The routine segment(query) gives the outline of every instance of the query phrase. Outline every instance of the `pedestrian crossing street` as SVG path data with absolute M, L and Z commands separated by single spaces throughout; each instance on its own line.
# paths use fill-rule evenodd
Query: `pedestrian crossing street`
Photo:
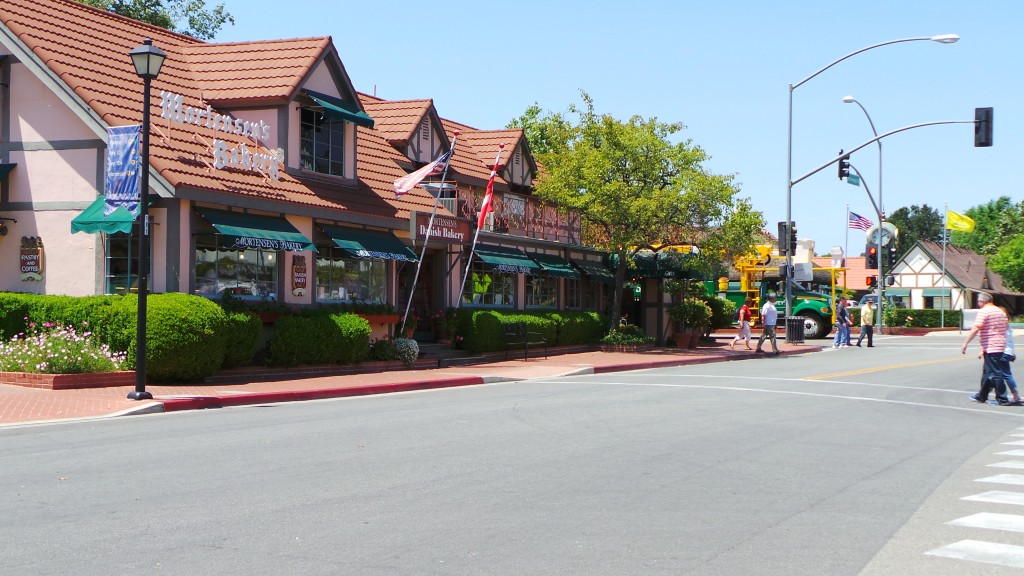
M 1024 431 L 1011 435 L 1020 439 L 1003 443 L 1010 450 L 994 453 L 1000 460 L 987 465 L 995 473 L 975 480 L 975 482 L 993 489 L 962 497 L 963 501 L 985 503 L 990 511 L 993 504 L 1005 507 L 1002 512 L 980 512 L 948 521 L 946 525 L 1004 533 L 1024 534 Z M 1024 536 L 1021 536 L 1021 546 L 967 538 L 926 552 L 926 555 L 1014 568 L 1024 569 Z

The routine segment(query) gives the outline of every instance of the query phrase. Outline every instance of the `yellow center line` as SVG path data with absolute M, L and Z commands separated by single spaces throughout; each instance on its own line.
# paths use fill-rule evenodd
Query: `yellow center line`
M 837 378 L 846 376 L 876 372 L 886 370 L 926 365 L 950 362 L 961 361 L 967 359 L 974 359 L 973 355 L 966 355 L 957 357 L 935 360 L 903 363 L 862 369 L 822 375 L 804 377 L 803 380 L 821 380 Z

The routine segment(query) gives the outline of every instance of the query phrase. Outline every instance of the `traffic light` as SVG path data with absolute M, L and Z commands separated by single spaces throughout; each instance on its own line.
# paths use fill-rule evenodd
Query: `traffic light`
M 878 281 L 877 276 L 872 275 L 866 277 L 866 284 L 868 287 L 873 289 L 877 287 Z
M 878 245 L 869 242 L 866 247 L 866 269 L 873 270 L 878 269 L 879 260 Z
M 897 262 L 897 255 L 896 248 L 893 246 L 888 249 L 888 269 L 892 270 Z
M 974 147 L 991 147 L 993 143 L 993 107 L 976 108 L 975 113 L 975 134 Z
M 789 231 L 789 248 L 791 253 L 795 254 L 797 245 L 797 230 L 795 222 L 790 222 Z
M 788 252 L 788 245 L 789 247 L 788 239 L 787 224 L 784 220 L 778 223 L 778 250 L 780 255 L 786 255 Z
M 841 181 L 849 176 L 850 166 L 850 154 L 846 154 L 839 159 L 838 166 L 838 177 Z M 844 153 L 840 149 L 840 154 Z

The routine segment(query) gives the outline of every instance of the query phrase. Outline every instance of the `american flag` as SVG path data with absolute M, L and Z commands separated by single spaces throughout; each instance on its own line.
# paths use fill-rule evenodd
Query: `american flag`
M 866 218 L 855 213 L 849 211 L 849 220 L 848 227 L 851 229 L 856 229 L 866 231 L 874 225 L 874 223 Z
M 395 192 L 397 197 L 411 190 L 423 180 L 430 176 L 441 174 L 446 166 L 453 152 L 449 150 L 434 161 L 407 175 L 398 179 L 394 182 Z

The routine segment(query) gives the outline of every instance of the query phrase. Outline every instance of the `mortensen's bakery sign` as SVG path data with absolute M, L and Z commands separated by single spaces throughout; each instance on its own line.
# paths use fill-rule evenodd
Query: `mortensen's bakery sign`
M 218 133 L 254 140 L 256 144 L 250 149 L 247 142 L 236 143 L 217 138 L 212 139 L 213 168 L 220 169 L 227 166 L 263 171 L 275 180 L 279 180 L 279 160 L 276 155 L 260 152 L 259 141 L 269 141 L 271 127 L 262 120 L 257 122 L 239 119 L 226 114 L 216 113 L 209 104 L 204 108 L 196 108 L 184 105 L 182 95 L 161 90 L 161 117 L 174 122 L 211 129 Z

